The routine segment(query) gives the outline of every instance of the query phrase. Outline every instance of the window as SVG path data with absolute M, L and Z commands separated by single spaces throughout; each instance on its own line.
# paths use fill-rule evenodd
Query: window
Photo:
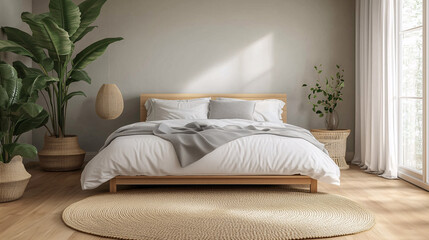
M 399 139 L 398 143 L 400 174 L 401 178 L 405 175 L 421 181 L 425 181 L 426 154 L 425 145 L 425 122 L 426 116 L 425 105 L 426 93 L 425 89 L 426 75 L 426 63 L 425 54 L 426 48 L 425 44 L 426 36 L 426 0 L 398 0 L 399 9 L 398 14 L 398 45 L 399 51 L 398 95 Z

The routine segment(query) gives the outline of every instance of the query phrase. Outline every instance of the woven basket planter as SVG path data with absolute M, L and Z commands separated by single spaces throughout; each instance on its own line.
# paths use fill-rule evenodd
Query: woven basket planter
M 23 194 L 31 177 L 31 176 L 26 170 L 22 162 L 22 156 L 16 156 L 8 163 L 0 162 L 0 202 L 6 202 L 16 200 L 22 197 Z
M 316 129 L 312 129 L 311 132 L 316 139 L 325 145 L 325 147 L 329 153 L 329 155 L 337 165 L 338 165 L 340 169 L 348 169 L 349 165 L 347 164 L 345 159 L 346 151 L 347 138 L 350 134 L 350 130 L 334 130 Z
M 49 171 L 70 171 L 80 169 L 83 164 L 85 156 L 85 151 L 81 149 L 79 145 L 77 136 L 69 136 L 61 138 L 53 137 L 46 135 L 44 144 L 43 149 L 38 153 L 39 157 L 40 165 L 44 170 Z

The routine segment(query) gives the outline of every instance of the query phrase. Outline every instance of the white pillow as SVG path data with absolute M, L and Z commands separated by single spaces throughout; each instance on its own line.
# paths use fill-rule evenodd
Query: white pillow
M 283 123 L 282 119 L 283 107 L 285 106 L 285 102 L 282 101 L 277 99 L 266 99 L 264 100 L 251 100 L 256 103 L 255 106 L 255 110 L 253 115 L 254 121 L 266 122 Z M 243 101 L 247 101 L 246 100 L 231 98 L 217 98 L 217 100 Z
M 147 121 L 167 120 L 172 119 L 208 119 L 208 113 L 210 98 L 203 98 L 184 100 L 168 100 L 151 98 L 146 101 L 145 105 L 147 112 Z

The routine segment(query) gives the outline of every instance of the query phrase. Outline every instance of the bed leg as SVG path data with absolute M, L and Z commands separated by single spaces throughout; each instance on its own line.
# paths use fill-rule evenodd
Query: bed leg
M 311 193 L 317 193 L 317 180 L 313 179 L 311 179 L 310 190 Z
M 116 193 L 117 191 L 117 189 L 116 178 L 114 178 L 110 180 L 110 193 Z

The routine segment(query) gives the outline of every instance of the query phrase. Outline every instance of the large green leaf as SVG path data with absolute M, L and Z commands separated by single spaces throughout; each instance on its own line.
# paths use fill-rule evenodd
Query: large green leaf
M 6 40 L 0 40 L 0 52 L 11 52 L 15 53 L 19 55 L 26 56 L 33 58 L 34 56 L 31 52 L 22 46 L 12 41 Z
M 21 79 L 17 77 L 17 73 L 16 71 L 11 65 L 2 63 L 4 64 L 0 64 L 0 84 L 6 91 L 9 97 L 7 106 L 9 107 L 10 106 L 15 103 L 19 101 L 19 96 L 22 86 L 22 81 Z
M 91 79 L 85 70 L 81 70 L 75 69 L 77 70 L 72 70 L 74 71 L 70 74 L 70 78 L 66 80 L 66 86 L 67 86 L 74 82 L 83 81 L 89 83 L 87 84 L 91 84 Z
M 72 42 L 70 41 L 68 33 L 63 29 L 58 26 L 49 16 L 41 15 L 36 15 L 26 12 L 21 15 L 22 20 L 27 23 L 30 27 L 33 33 L 33 37 L 37 45 L 44 48 L 48 50 L 51 57 L 52 56 L 58 57 L 61 55 L 67 55 L 71 52 L 72 46 Z
M 21 114 L 27 115 L 32 118 L 36 117 L 38 115 L 44 110 L 43 107 L 35 103 L 29 102 L 19 105 L 18 114 L 23 115 Z
M 33 146 L 29 144 L 19 143 L 10 143 L 12 144 L 7 144 L 3 145 L 3 149 L 8 153 L 9 157 L 9 159 L 12 159 L 13 156 L 19 155 L 25 158 L 35 158 L 37 155 L 37 149 Z
M 8 27 L 3 27 L 2 29 L 5 33 L 8 39 L 9 40 L 14 42 L 20 45 L 26 49 L 31 52 L 34 57 L 32 57 L 33 61 L 34 61 L 40 64 L 44 67 L 46 71 L 51 71 L 53 67 L 53 61 L 49 58 L 47 56 L 43 49 L 35 44 L 33 37 L 27 33 L 20 30 L 16 28 Z
M 86 28 L 77 38 L 72 41 L 75 42 L 76 42 L 83 38 L 86 34 L 90 32 L 96 28 L 98 27 L 96 26 L 90 26 Z
M 16 70 L 18 74 L 18 77 L 23 78 L 32 77 L 36 77 L 40 75 L 44 75 L 44 74 L 40 69 L 32 68 L 27 67 L 27 66 L 20 61 L 15 61 L 14 63 L 13 61 L 13 66 Z
M 45 75 L 41 70 L 34 68 L 30 68 L 25 65 L 19 61 L 13 62 L 13 66 L 16 70 L 18 74 L 18 77 L 22 78 L 23 87 L 20 93 L 21 95 L 20 97 L 23 103 L 28 101 L 35 102 L 38 97 L 38 91 L 43 89 L 47 87 L 51 82 L 57 80 L 57 79 Z M 43 88 L 39 88 L 43 86 Z
M 102 7 L 106 0 L 87 0 L 79 4 L 79 8 L 81 13 L 81 20 L 80 25 L 76 32 L 72 35 L 70 39 L 74 42 L 78 41 L 77 40 L 90 24 L 94 22 L 99 15 Z
M 48 87 L 51 83 L 60 81 L 56 78 L 44 75 L 40 75 L 36 76 L 30 76 L 22 79 L 23 85 L 21 94 L 25 94 L 25 95 L 28 99 L 25 100 L 27 101 L 34 102 L 37 100 L 38 96 L 38 92 Z
M 3 109 L 6 109 L 8 102 L 9 98 L 5 88 L 4 87 L 0 85 L 0 112 L 2 108 Z
M 39 113 L 36 117 L 32 118 L 24 118 L 18 121 L 15 127 L 14 133 L 12 134 L 16 135 L 19 135 L 28 131 L 39 128 L 47 123 L 49 118 L 49 114 L 44 110 L 43 111 Z
M 83 69 L 90 63 L 96 59 L 103 54 L 107 47 L 112 43 L 122 40 L 123 38 L 119 37 L 117 38 L 108 38 L 100 40 L 90 45 L 84 49 L 79 53 L 76 56 L 73 60 L 73 68 L 76 69 Z
M 62 28 L 68 32 L 69 36 L 72 36 L 80 26 L 80 16 L 81 14 L 78 6 L 70 0 L 50 0 L 49 7 L 51 16 L 58 26 Z
M 86 98 L 86 94 L 84 92 L 80 91 L 74 91 L 76 92 L 72 92 L 66 95 L 66 96 L 63 100 L 62 105 L 63 105 L 73 97 L 76 96 L 85 96 Z

